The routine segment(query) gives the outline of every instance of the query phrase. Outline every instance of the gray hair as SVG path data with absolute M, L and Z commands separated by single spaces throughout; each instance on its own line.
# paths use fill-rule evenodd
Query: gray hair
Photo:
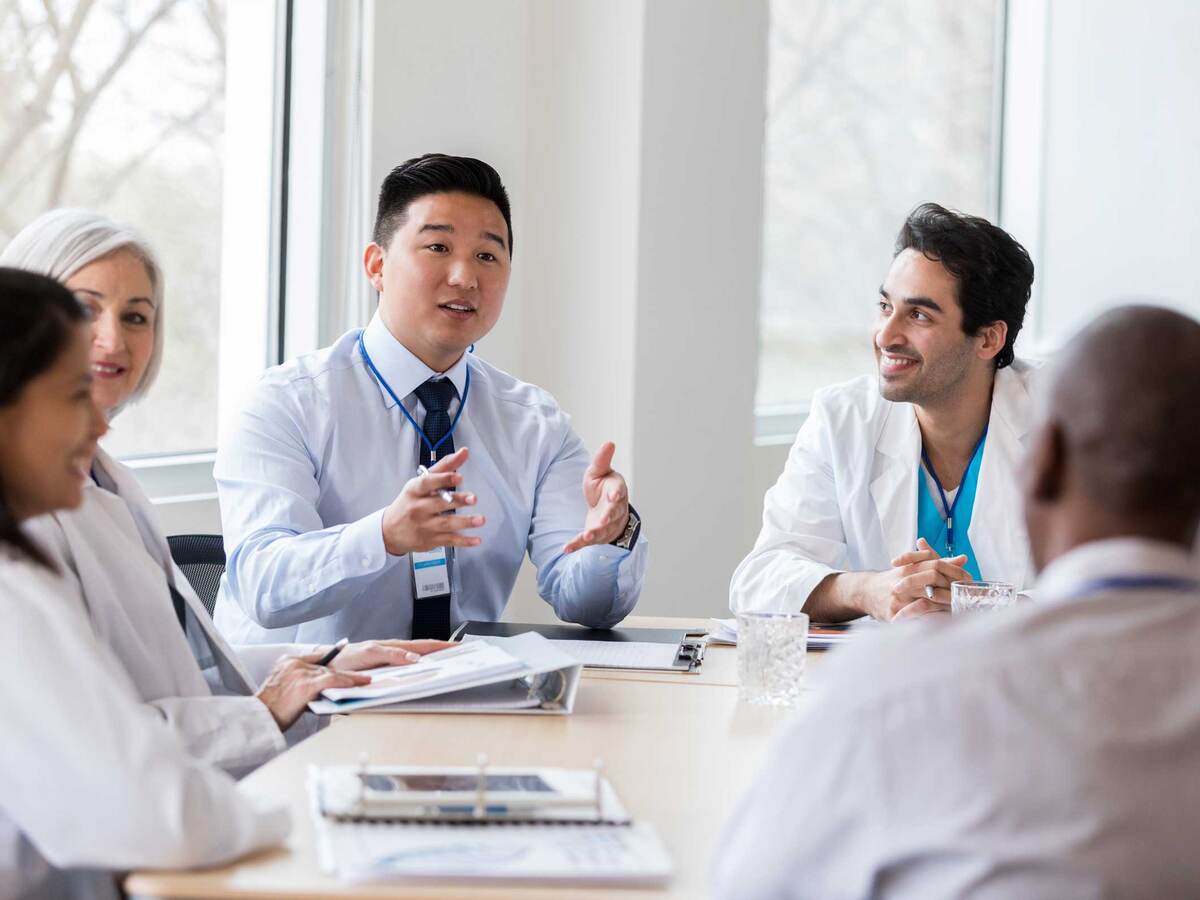
M 156 254 L 138 231 L 103 216 L 83 209 L 63 208 L 44 213 L 20 231 L 0 253 L 0 265 L 36 272 L 64 282 L 87 265 L 122 250 L 132 252 L 143 264 L 151 281 L 155 311 L 153 349 L 146 369 L 127 402 L 135 402 L 145 395 L 155 380 L 161 367 L 164 339 L 163 311 L 164 279 Z

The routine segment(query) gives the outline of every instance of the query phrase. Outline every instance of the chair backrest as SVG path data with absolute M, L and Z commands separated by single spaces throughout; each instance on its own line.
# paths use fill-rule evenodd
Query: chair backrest
M 168 541 L 172 558 L 188 579 L 211 617 L 213 614 L 222 576 L 225 570 L 226 562 L 222 535 L 194 534 L 169 536 Z

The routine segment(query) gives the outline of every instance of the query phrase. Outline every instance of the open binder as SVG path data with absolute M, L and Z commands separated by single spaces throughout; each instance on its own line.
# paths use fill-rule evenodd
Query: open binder
M 652 827 L 633 822 L 601 770 L 487 768 L 483 759 L 477 769 L 349 765 L 309 767 L 309 792 L 321 868 L 345 880 L 426 879 L 465 881 L 529 881 L 571 884 L 665 884 L 672 872 L 670 859 Z
M 582 664 L 534 632 L 508 638 L 495 637 L 428 654 L 412 665 L 371 670 L 372 682 L 366 686 L 325 690 L 321 698 L 308 705 L 315 714 L 327 715 L 366 712 L 382 713 L 413 712 L 567 714 L 572 711 L 581 674 Z

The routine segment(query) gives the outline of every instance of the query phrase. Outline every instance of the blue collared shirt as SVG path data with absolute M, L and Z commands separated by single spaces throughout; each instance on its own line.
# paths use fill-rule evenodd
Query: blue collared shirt
M 234 434 L 219 450 L 215 467 L 228 563 L 215 613 L 216 625 L 234 643 L 323 642 L 409 636 L 411 628 L 412 590 L 409 557 L 388 555 L 382 537 L 382 513 L 417 471 L 419 438 L 408 420 L 365 365 L 353 330 L 331 346 L 267 371 L 242 414 Z M 487 517 L 485 527 L 469 531 L 483 539 L 479 547 L 456 549 L 456 586 L 451 621 L 499 620 L 527 551 L 536 568 L 538 591 L 562 620 L 598 627 L 615 625 L 634 608 L 643 582 L 647 549 L 644 535 L 630 552 L 610 545 L 589 547 L 565 556 L 561 547 L 583 528 L 586 512 L 581 480 L 591 457 L 553 397 L 538 387 L 521 382 L 469 353 L 445 373 L 463 396 L 468 365 L 472 378 L 467 405 L 454 433 L 455 447 L 471 449 L 460 490 L 475 492 L 479 502 L 468 511 Z M 373 363 L 418 423 L 425 415 L 412 391 L 436 374 L 393 338 L 376 314 L 362 336 Z

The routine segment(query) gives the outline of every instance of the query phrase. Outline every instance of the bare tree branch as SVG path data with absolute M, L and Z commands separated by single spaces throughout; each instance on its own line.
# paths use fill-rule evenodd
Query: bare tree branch
M 41 116 L 59 79 L 69 64 L 72 52 L 86 18 L 94 4 L 94 0 L 80 0 L 73 12 L 72 17 L 65 30 L 61 31 L 55 56 L 41 78 L 32 101 L 28 104 L 0 149 L 0 171 L 6 165 Z
M 103 190 L 93 198 L 93 205 L 101 205 L 109 200 L 129 177 L 138 169 L 167 141 L 175 135 L 192 127 L 209 113 L 221 98 L 223 90 L 220 86 L 211 91 L 207 97 L 190 112 L 184 116 L 172 119 L 156 136 L 153 140 L 147 143 L 143 151 L 126 162 L 106 183 Z
M 227 46 L 223 12 L 216 0 L 204 0 L 202 7 L 202 13 L 211 32 L 218 50 L 219 60 L 223 64 L 225 60 Z
M 51 207 L 59 204 L 65 185 L 75 144 L 86 120 L 99 96 L 126 63 L 150 29 L 176 5 L 177 0 L 162 0 L 153 14 L 138 27 L 129 29 L 121 48 L 93 85 L 79 98 L 73 110 L 71 119 L 64 132 L 58 148 L 56 169 L 52 179 L 47 202 Z

